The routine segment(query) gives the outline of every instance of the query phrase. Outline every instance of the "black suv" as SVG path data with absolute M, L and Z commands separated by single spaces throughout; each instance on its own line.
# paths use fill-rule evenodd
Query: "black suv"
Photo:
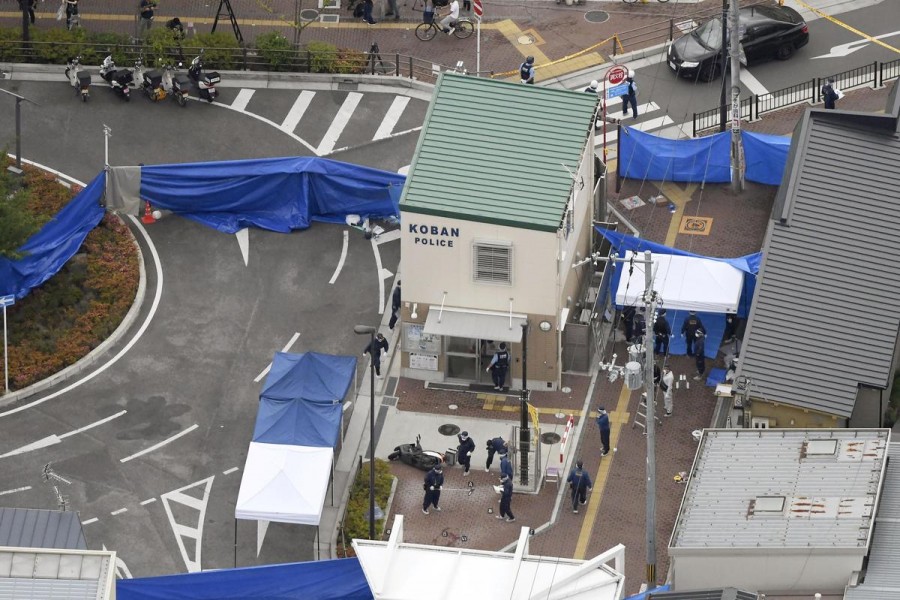
M 809 41 L 808 27 L 796 10 L 788 7 L 757 6 L 740 9 L 739 20 L 741 35 L 742 63 L 751 64 L 772 59 L 786 60 Z M 693 31 L 674 41 L 668 51 L 667 61 L 670 68 L 683 77 L 699 78 L 710 82 L 721 74 L 722 18 L 714 18 Z

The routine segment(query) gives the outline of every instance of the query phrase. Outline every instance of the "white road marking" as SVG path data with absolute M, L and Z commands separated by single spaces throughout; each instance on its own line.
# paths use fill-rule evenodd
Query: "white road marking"
M 201 566 L 202 533 L 205 521 L 205 515 L 210 494 L 210 490 L 215 476 L 210 477 L 164 494 L 160 497 L 162 501 L 171 527 L 188 572 L 200 572 Z M 176 523 L 170 503 L 178 503 L 194 509 L 198 511 L 196 527 Z M 198 498 L 184 493 L 184 490 L 204 486 L 202 498 Z M 185 536 L 195 541 L 193 545 L 194 557 L 189 556 L 183 540 Z
M 145 506 L 150 504 L 156 502 L 156 498 L 154 497 L 155 498 L 150 498 L 141 502 L 140 503 L 141 506 Z
M 5 458 L 52 446 L 61 443 L 62 439 L 78 434 L 108 422 L 127 413 L 127 409 L 90 424 L 63 434 L 57 435 L 51 435 L 1 455 L 0 458 Z
M 239 470 L 239 467 L 234 467 L 227 470 L 223 471 L 223 475 L 228 475 L 235 472 Z
M 240 89 L 236 98 L 232 103 L 231 108 L 238 111 L 244 112 L 256 90 L 243 88 Z
M 675 121 L 668 116 L 661 117 L 649 120 L 629 126 L 640 131 L 649 132 L 673 124 Z M 611 131 L 607 129 L 606 138 L 606 142 L 608 145 L 617 140 L 618 132 L 614 129 Z M 602 146 L 603 140 L 602 134 L 595 136 L 595 146 Z
M 116 554 L 116 562 L 115 566 L 116 576 L 117 579 L 129 579 L 133 578 L 131 573 L 125 562 L 121 558 L 118 552 Z M 107 549 L 103 543 L 102 548 L 105 552 Z
M 112 366 L 126 354 L 142 336 L 157 312 L 162 293 L 164 278 L 158 253 L 152 241 L 140 221 L 132 215 L 128 215 L 137 229 L 141 232 L 153 258 L 157 279 L 157 288 L 149 311 L 143 323 L 135 334 L 116 355 L 97 369 L 79 380 L 65 387 L 39 399 L 4 412 L 0 412 L 0 418 L 8 416 L 38 405 L 60 396 L 88 382 Z M 79 185 L 85 187 L 84 183 L 73 180 Z M 44 167 L 36 163 L 31 163 L 42 168 Z
M 61 439 L 63 439 L 88 430 L 113 420 L 126 414 L 128 410 L 121 410 L 119 412 L 80 428 L 57 436 Z
M 299 332 L 295 332 L 289 342 L 282 348 L 281 352 L 288 352 L 292 346 L 301 335 Z M 254 382 L 258 383 L 268 374 L 272 366 L 271 361 L 254 380 Z
M 82 527 L 83 526 L 95 523 L 99 521 L 99 519 L 97 518 L 92 518 L 81 522 Z
M 378 296 L 378 314 L 382 314 L 385 309 L 385 287 L 384 283 L 385 279 L 379 275 L 378 280 L 379 289 Z M 383 268 L 379 250 L 376 241 L 373 236 L 370 240 L 376 263 L 377 273 L 382 274 Z
M 154 451 L 191 432 L 199 427 L 197 424 L 193 424 L 193 425 L 182 431 L 152 446 L 125 458 L 119 460 L 121 463 L 125 463 Z
M 110 513 L 113 517 L 114 516 L 124 513 L 128 511 L 128 507 L 123 507 L 123 508 L 113 511 Z
M 753 95 L 763 95 L 768 93 L 767 88 L 746 69 L 741 69 L 740 74 L 740 80 Z
M 7 495 L 32 489 L 32 486 L 23 486 L 25 487 L 14 488 L 16 489 L 11 489 L 3 491 L 0 491 L 0 496 L 2 496 Z
M 235 234 L 245 265 L 248 266 L 249 256 L 249 230 L 247 227 L 236 232 Z
M 341 255 L 337 266 L 328 284 L 334 284 L 338 276 L 344 265 L 346 259 L 348 248 L 348 233 L 345 229 L 343 232 L 343 239 Z
M 378 236 L 377 242 L 379 245 L 401 239 L 400 238 L 400 229 L 395 229 L 386 232 Z
M 269 126 L 277 129 L 281 129 L 281 127 L 276 123 L 266 118 L 251 112 L 245 111 L 236 111 L 248 117 L 253 118 Z M 314 154 L 316 151 L 314 147 L 303 139 L 298 136 L 291 131 L 285 131 L 282 129 L 282 131 Z M 232 105 L 217 102 L 213 102 L 213 105 L 228 109 L 233 109 Z
M 300 94 L 295 101 L 292 107 L 279 127 L 283 131 L 289 133 L 293 133 L 309 106 L 316 93 L 304 89 Z
M 337 114 L 332 121 L 329 127 L 317 148 L 317 153 L 321 155 L 325 155 L 333 151 L 337 140 L 345 128 L 364 95 L 357 92 L 349 92 Z
M 390 139 L 395 138 L 420 131 L 422 128 L 422 126 L 418 126 L 410 129 L 395 133 L 392 134 L 383 139 Z M 343 146 L 345 147 L 337 148 L 330 153 L 333 154 L 347 150 L 351 148 L 351 146 Z
M 379 140 L 389 137 L 402 115 L 410 100 L 408 96 L 396 96 L 386 114 L 372 140 Z

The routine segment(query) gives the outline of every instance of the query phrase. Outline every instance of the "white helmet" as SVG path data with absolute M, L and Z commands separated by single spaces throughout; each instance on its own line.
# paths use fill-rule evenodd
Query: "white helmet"
M 599 84 L 600 83 L 596 80 L 592 80 L 590 83 L 590 87 L 593 88 L 597 88 Z
M 634 78 L 635 74 L 635 73 L 633 70 L 629 69 L 628 73 L 628 77 L 630 78 Z

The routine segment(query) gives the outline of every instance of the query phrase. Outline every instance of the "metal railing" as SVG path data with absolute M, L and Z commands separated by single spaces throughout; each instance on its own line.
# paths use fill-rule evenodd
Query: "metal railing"
M 804 103 L 815 104 L 821 101 L 821 89 L 828 77 L 809 80 L 775 91 L 746 98 L 741 101 L 741 119 L 748 121 L 756 120 L 766 113 Z M 885 82 L 900 77 L 900 58 L 887 62 L 874 62 L 832 75 L 835 85 L 842 91 L 870 86 L 874 89 L 883 87 Z M 692 137 L 708 134 L 720 126 L 720 106 L 693 114 Z

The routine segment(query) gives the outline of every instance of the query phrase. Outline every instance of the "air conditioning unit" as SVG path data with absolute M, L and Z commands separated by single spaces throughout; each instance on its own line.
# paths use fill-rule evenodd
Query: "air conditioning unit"
M 767 429 L 776 427 L 776 420 L 766 417 L 752 417 L 751 422 L 751 428 L 756 429 Z

